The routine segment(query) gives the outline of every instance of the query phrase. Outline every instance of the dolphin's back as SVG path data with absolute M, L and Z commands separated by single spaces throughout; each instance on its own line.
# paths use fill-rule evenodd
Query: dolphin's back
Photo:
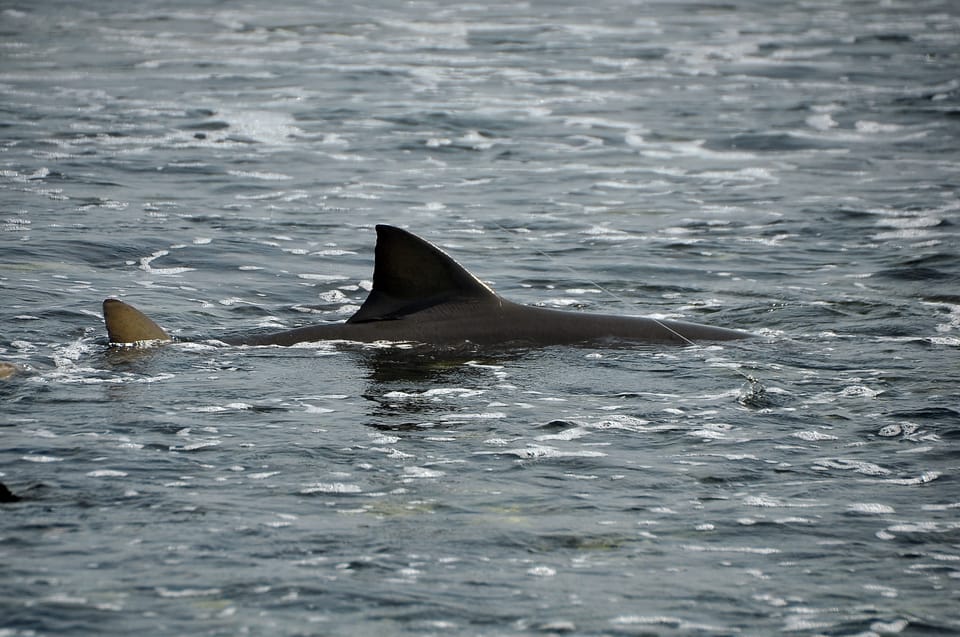
M 372 290 L 363 304 L 345 323 L 315 325 L 276 333 L 256 334 L 226 340 L 229 344 L 250 345 L 291 345 L 302 342 L 341 340 L 364 342 L 387 341 L 409 341 L 440 347 L 471 345 L 489 347 L 518 345 L 533 346 L 618 342 L 691 344 L 703 340 L 727 340 L 749 336 L 742 332 L 686 322 L 563 311 L 519 304 L 504 299 L 439 248 L 407 231 L 387 225 L 378 225 Z M 171 340 L 165 331 L 135 308 L 115 299 L 104 301 L 104 315 L 111 343 L 132 343 Z

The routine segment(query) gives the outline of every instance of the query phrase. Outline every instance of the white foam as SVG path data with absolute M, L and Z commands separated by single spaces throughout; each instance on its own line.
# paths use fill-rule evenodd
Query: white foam
M 264 480 L 269 478 L 280 474 L 280 471 L 267 471 L 265 472 L 259 472 L 248 475 L 249 479 L 254 480 Z
M 771 507 L 780 507 L 784 506 L 782 502 L 765 495 L 758 496 L 749 496 L 743 499 L 743 503 L 747 506 L 762 507 L 762 508 Z
M 716 151 L 704 148 L 705 140 L 697 140 L 681 142 L 648 142 L 638 136 L 628 136 L 625 140 L 628 144 L 639 149 L 639 153 L 644 156 L 657 159 L 688 158 L 696 158 L 727 161 L 742 161 L 756 159 L 756 154 L 743 151 Z
M 156 268 L 151 265 L 153 261 L 170 254 L 168 250 L 160 250 L 153 253 L 148 257 L 144 257 L 140 259 L 140 269 L 151 274 L 166 275 L 176 275 L 195 270 L 194 268 L 186 267 Z
M 404 467 L 403 472 L 404 478 L 413 479 L 438 478 L 444 476 L 445 472 L 417 466 Z
M 427 390 L 420 392 L 413 392 L 393 391 L 385 393 L 383 397 L 394 399 L 433 399 L 435 400 L 447 397 L 456 398 L 466 398 L 479 396 L 485 393 L 485 390 L 461 388 L 457 387 L 442 387 Z
M 200 597 L 219 596 L 222 590 L 218 588 L 200 589 L 190 589 L 188 588 L 175 590 L 157 586 L 156 590 L 159 596 L 165 598 L 181 598 Z
M 49 455 L 37 454 L 27 455 L 21 457 L 22 460 L 30 462 L 39 463 L 47 463 L 60 462 L 64 461 L 64 458 Z
M 577 439 L 585 436 L 591 433 L 589 429 L 582 427 L 572 427 L 555 434 L 546 434 L 535 437 L 535 441 L 548 441 L 552 440 L 563 441 L 568 441 Z
M 874 134 L 896 132 L 902 130 L 902 126 L 894 124 L 887 124 L 866 120 L 859 120 L 855 122 L 855 128 L 858 132 L 870 134 Z
M 808 442 L 814 442 L 832 440 L 838 440 L 838 437 L 830 434 L 826 434 L 818 431 L 809 430 L 805 431 L 795 432 L 790 435 L 792 436 Z
M 882 476 L 889 475 L 891 471 L 877 464 L 865 461 L 839 458 L 824 458 L 816 461 L 812 468 L 816 470 L 825 471 L 833 469 L 848 471 L 852 471 L 870 476 Z
M 478 413 L 459 413 L 443 414 L 438 418 L 443 422 L 454 422 L 464 420 L 488 420 L 503 419 L 507 417 L 507 414 L 503 412 L 482 412 Z
M 281 181 L 294 179 L 290 175 L 279 173 L 256 171 L 227 170 L 228 174 L 238 177 L 249 178 L 271 181 Z
M 869 515 L 876 515 L 891 514 L 895 512 L 894 508 L 888 505 L 877 503 L 851 503 L 848 507 L 848 511 Z
M 314 483 L 301 488 L 300 493 L 305 494 L 321 493 L 330 494 L 353 494 L 362 493 L 361 487 L 356 484 L 337 482 L 331 483 Z
M 822 131 L 837 127 L 838 124 L 829 113 L 821 113 L 807 117 L 806 124 L 812 128 Z
M 748 547 L 726 546 L 713 546 L 685 545 L 682 549 L 691 551 L 700 552 L 737 553 L 764 555 L 773 555 L 781 553 L 781 549 L 769 547 Z
M 255 110 L 239 111 L 225 111 L 221 114 L 230 123 L 229 134 L 234 137 L 239 136 L 249 138 L 264 143 L 274 145 L 286 145 L 291 143 L 291 138 L 302 134 L 302 130 L 293 124 L 294 120 L 292 116 L 283 112 Z
M 96 470 L 88 472 L 86 475 L 92 477 L 125 477 L 128 475 L 127 472 L 116 470 L 103 469 L 101 470 Z
M 941 473 L 937 471 L 927 471 L 922 473 L 918 476 L 913 478 L 889 479 L 885 481 L 885 483 L 909 486 L 920 485 L 928 483 L 938 479 L 941 475 Z
M 538 445 L 529 445 L 526 447 L 509 449 L 493 452 L 476 452 L 476 455 L 505 454 L 513 455 L 521 459 L 538 459 L 570 458 L 579 457 L 583 458 L 598 457 L 605 457 L 607 454 L 601 452 L 584 450 L 564 451 L 554 447 Z

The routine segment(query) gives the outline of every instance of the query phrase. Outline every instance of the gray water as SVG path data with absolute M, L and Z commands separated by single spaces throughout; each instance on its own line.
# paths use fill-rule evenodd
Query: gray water
M 94 2 L 0 2 L 0 358 L 22 370 L 0 384 L 0 479 L 23 500 L 0 506 L 0 635 L 950 635 L 960 633 L 960 258 L 960 7 L 950 0 L 867 2 L 305 2 Z M 399 224 L 435 242 L 508 298 L 551 307 L 682 319 L 750 330 L 755 340 L 685 347 L 555 348 L 451 359 L 395 347 L 235 348 L 203 341 L 221 334 L 345 319 L 362 301 L 370 284 L 375 223 Z M 189 342 L 140 352 L 108 349 L 98 306 L 109 295 L 133 302 Z

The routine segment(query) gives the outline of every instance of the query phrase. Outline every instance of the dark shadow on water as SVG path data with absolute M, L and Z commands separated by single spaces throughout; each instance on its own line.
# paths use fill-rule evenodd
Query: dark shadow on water
M 460 349 L 442 350 L 422 348 L 400 349 L 394 347 L 380 350 L 366 349 L 358 353 L 357 361 L 368 369 L 368 379 L 375 385 L 400 384 L 414 384 L 419 387 L 433 383 L 449 381 L 450 377 L 466 372 L 473 374 L 479 365 L 498 365 L 520 358 L 521 352 L 483 353 L 473 350 Z
M 440 350 L 421 348 L 403 349 L 389 348 L 381 350 L 357 350 L 355 359 L 358 364 L 366 368 L 368 385 L 361 396 L 372 404 L 368 426 L 381 430 L 399 431 L 428 430 L 437 427 L 430 418 L 450 411 L 450 404 L 445 401 L 435 401 L 427 398 L 429 390 L 439 388 L 461 388 L 467 391 L 484 388 L 490 381 L 490 368 L 521 357 L 521 352 L 490 354 L 467 350 Z

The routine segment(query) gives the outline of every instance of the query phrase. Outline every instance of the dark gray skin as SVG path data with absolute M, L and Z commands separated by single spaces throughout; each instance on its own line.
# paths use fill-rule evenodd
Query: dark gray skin
M 9 503 L 18 502 L 22 500 L 22 498 L 14 494 L 2 483 L 0 483 L 0 503 Z
M 690 345 L 696 342 L 739 339 L 749 335 L 743 332 L 687 322 L 564 311 L 528 306 L 500 299 L 497 303 L 481 300 L 448 302 L 400 319 L 310 326 L 281 332 L 224 339 L 230 345 L 274 345 L 287 346 L 302 342 L 339 340 L 362 342 L 391 341 L 407 341 L 444 346 L 471 344 L 483 347 L 511 345 L 536 346 L 616 343 L 623 342 Z
M 271 345 L 288 346 L 303 342 L 334 341 L 374 342 L 378 341 L 411 342 L 442 348 L 476 347 L 495 348 L 532 346 L 637 343 L 690 345 L 698 342 L 739 339 L 751 336 L 741 331 L 686 322 L 554 310 L 515 303 L 502 298 L 437 247 L 405 230 L 378 224 L 373 288 L 362 307 L 344 323 L 315 325 L 280 332 L 219 339 L 231 345 Z M 104 314 L 111 343 L 160 342 L 172 340 L 162 329 L 133 307 L 113 298 L 104 301 Z

